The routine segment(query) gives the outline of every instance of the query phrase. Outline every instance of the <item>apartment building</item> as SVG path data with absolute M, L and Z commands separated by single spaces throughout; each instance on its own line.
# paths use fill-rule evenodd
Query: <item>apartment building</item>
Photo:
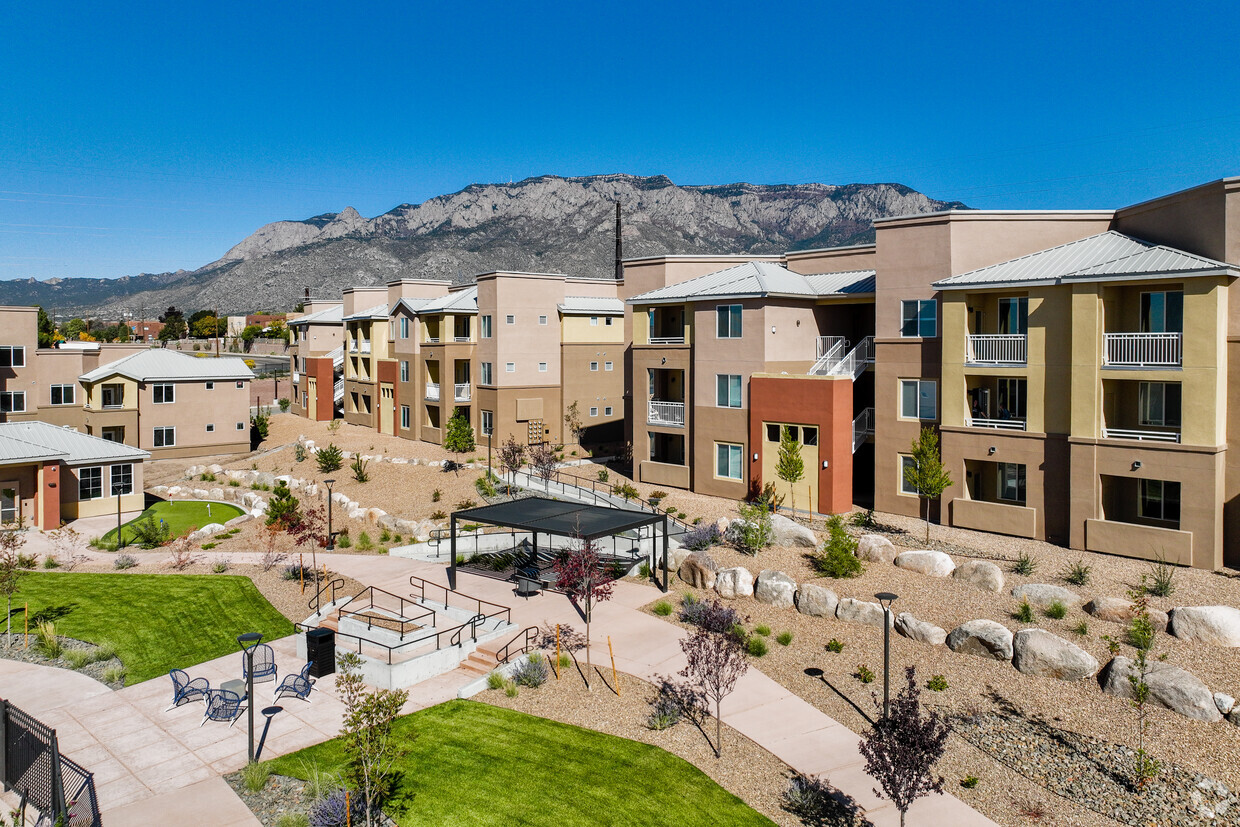
M 293 335 L 290 357 L 290 376 L 293 387 L 290 409 L 293 413 L 318 421 L 331 420 L 335 414 L 335 407 L 343 399 L 343 303 L 306 300 L 304 314 L 288 322 Z
M 386 287 L 351 287 L 343 291 L 343 382 L 343 414 L 346 422 L 372 428 L 376 428 L 376 411 L 378 361 L 388 356 L 388 339 L 387 335 L 388 309 Z

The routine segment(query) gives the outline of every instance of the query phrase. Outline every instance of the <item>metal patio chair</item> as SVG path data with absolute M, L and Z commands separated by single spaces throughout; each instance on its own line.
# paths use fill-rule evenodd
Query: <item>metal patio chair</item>
M 308 661 L 299 674 L 286 676 L 276 690 L 272 701 L 278 700 L 282 697 L 294 697 L 308 702 L 308 696 L 312 690 L 314 681 L 309 675 L 313 663 Z
M 277 667 L 273 648 L 266 644 L 258 644 L 253 647 L 254 682 L 264 682 L 269 680 L 276 681 L 277 673 Z M 242 662 L 242 678 L 248 678 L 249 650 L 241 652 Z
M 178 669 L 170 669 L 169 674 L 173 684 L 173 701 L 167 712 L 183 704 L 199 700 L 206 701 L 211 690 L 207 678 L 197 678 L 191 679 L 185 671 Z
M 200 727 L 208 721 L 229 721 L 230 728 L 238 720 L 243 709 L 241 696 L 229 690 L 218 689 L 210 691 L 206 705 L 206 710 Z

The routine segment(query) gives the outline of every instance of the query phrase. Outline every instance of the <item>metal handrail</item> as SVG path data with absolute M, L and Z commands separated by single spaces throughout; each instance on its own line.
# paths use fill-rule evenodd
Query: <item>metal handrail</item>
M 1141 441 L 1153 441 L 1179 443 L 1182 435 L 1177 431 L 1149 431 L 1126 429 L 1107 428 L 1103 427 L 1103 438 L 1110 439 L 1125 439 Z
M 307 604 L 308 608 L 313 609 L 317 614 L 320 610 L 321 604 L 320 598 L 324 592 L 330 589 L 331 593 L 331 597 L 328 603 L 334 605 L 337 590 L 345 585 L 344 578 L 336 578 L 318 589 L 312 599 Z
M 680 402 L 651 399 L 648 404 L 648 423 L 678 426 L 683 426 L 685 422 L 685 402 Z
M 376 619 L 398 625 L 399 638 L 403 639 L 408 630 L 437 626 L 437 614 L 434 609 L 423 607 L 420 613 L 406 616 L 404 606 L 406 598 L 373 586 L 369 586 L 356 595 L 346 604 L 349 608 L 342 607 L 336 612 L 342 620 L 346 618 L 365 619 L 368 630 L 372 629 Z M 396 599 L 399 603 L 399 620 L 375 617 L 366 613 L 373 609 L 385 610 L 375 599 L 376 593 Z M 360 603 L 365 595 L 369 602 L 364 606 Z M 430 616 L 430 623 L 417 622 L 427 617 Z M 352 608 L 356 603 L 360 608 Z M 411 605 L 418 606 L 412 600 Z
M 528 653 L 532 649 L 537 647 L 533 645 L 537 640 L 540 629 L 535 626 L 530 626 L 521 631 L 499 650 L 497 651 L 495 656 L 498 663 L 502 664 L 506 663 L 514 656 Z M 511 651 L 511 647 L 519 640 L 523 641 L 516 651 Z
M 1143 333 L 1104 333 L 1104 365 L 1111 366 L 1140 367 L 1176 367 L 1182 364 L 1182 344 L 1183 334 L 1179 332 L 1147 332 Z
M 838 364 L 843 354 L 848 348 L 848 340 L 841 336 L 818 336 L 816 340 L 816 360 L 809 370 L 809 375 L 829 375 Z
M 970 363 L 995 364 L 1027 364 L 1027 334 L 968 334 L 967 341 L 966 361 Z
M 669 513 L 658 508 L 658 506 L 639 496 L 634 499 L 630 499 L 614 492 L 609 483 L 600 483 L 604 488 L 604 494 L 608 497 L 623 498 L 626 505 L 631 504 L 637 505 L 638 509 L 656 514 L 667 514 L 668 524 L 677 526 L 685 531 L 691 529 L 688 525 L 675 518 Z M 599 481 L 587 477 L 565 476 L 558 470 L 554 470 L 551 479 L 561 485 L 569 485 L 584 491 L 588 490 L 593 494 L 594 504 L 598 504 L 598 492 Z M 609 498 L 603 501 L 612 507 L 616 506 Z M 589 483 L 589 489 L 585 488 L 581 483 Z M 565 482 L 566 477 L 573 482 Z
M 507 606 L 467 595 L 457 590 L 424 579 L 416 576 L 409 576 L 409 584 L 417 590 L 417 594 L 411 593 L 411 597 L 424 601 L 428 599 L 426 595 L 428 585 L 442 592 L 444 598 L 442 602 L 445 608 L 452 608 L 448 598 L 452 595 L 456 595 L 468 602 L 473 602 L 475 616 L 482 616 L 486 619 L 497 617 L 503 617 L 506 622 L 511 622 L 511 610 Z M 484 605 L 499 610 L 487 614 L 481 609 Z
M 1023 431 L 1027 430 L 1026 421 L 1023 419 L 999 419 L 975 417 L 970 417 L 965 420 L 968 427 L 974 427 L 989 428 L 1005 430 L 1016 430 Z

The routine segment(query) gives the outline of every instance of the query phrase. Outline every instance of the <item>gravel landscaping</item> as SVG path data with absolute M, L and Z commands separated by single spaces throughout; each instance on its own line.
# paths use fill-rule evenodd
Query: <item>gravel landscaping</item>
M 4 636 L 0 635 L 0 658 L 22 662 L 67 669 L 86 675 L 114 690 L 124 687 L 124 667 L 118 656 L 91 662 L 75 668 L 66 655 L 69 651 L 95 652 L 100 648 L 91 643 L 64 636 L 56 636 L 66 653 L 54 659 L 46 657 L 36 645 L 37 639 L 33 633 L 28 636 L 22 633 L 13 633 L 10 645 L 6 645 Z M 120 680 L 106 680 L 109 676 Z

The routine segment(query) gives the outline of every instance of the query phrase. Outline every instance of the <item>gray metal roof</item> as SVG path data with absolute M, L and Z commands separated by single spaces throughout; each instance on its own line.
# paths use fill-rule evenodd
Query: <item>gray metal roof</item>
M 73 466 L 99 462 L 141 462 L 151 455 L 146 451 L 40 421 L 0 423 L 0 464 L 6 465 L 40 460 L 55 459 Z
M 562 314 L 575 315 L 624 315 L 624 303 L 617 298 L 573 296 L 566 296 L 563 303 L 558 305 L 558 309 Z
M 343 322 L 352 321 L 376 319 L 386 319 L 388 316 L 388 303 L 376 305 L 348 316 L 343 317 Z
M 825 274 L 805 275 L 791 271 L 781 265 L 764 261 L 750 261 L 743 264 L 635 296 L 628 300 L 628 304 L 651 304 L 721 298 L 763 297 L 767 296 L 817 298 L 832 295 L 860 295 L 874 292 L 875 271 L 867 270 Z
M 408 297 L 400 299 L 397 303 L 396 307 L 390 308 L 393 316 L 397 308 L 402 306 L 411 312 L 415 314 L 421 310 L 431 299 L 425 298 L 415 298 Z
M 121 375 L 141 382 L 158 381 L 251 380 L 255 376 L 240 357 L 198 357 L 162 348 L 154 348 L 103 365 L 80 376 L 80 381 L 93 382 L 115 375 Z
M 291 326 L 314 323 L 319 324 L 337 324 L 341 322 L 343 317 L 343 304 L 339 305 L 334 305 L 319 311 L 301 316 L 286 323 Z
M 477 286 L 452 292 L 445 296 L 430 300 L 417 311 L 420 314 L 457 313 L 477 313 Z
M 1080 281 L 1134 280 L 1215 275 L 1240 276 L 1240 270 L 1229 264 L 1138 239 L 1113 231 L 1102 233 L 1018 258 L 940 280 L 932 285 L 939 289 L 959 289 L 982 286 L 1035 285 Z

